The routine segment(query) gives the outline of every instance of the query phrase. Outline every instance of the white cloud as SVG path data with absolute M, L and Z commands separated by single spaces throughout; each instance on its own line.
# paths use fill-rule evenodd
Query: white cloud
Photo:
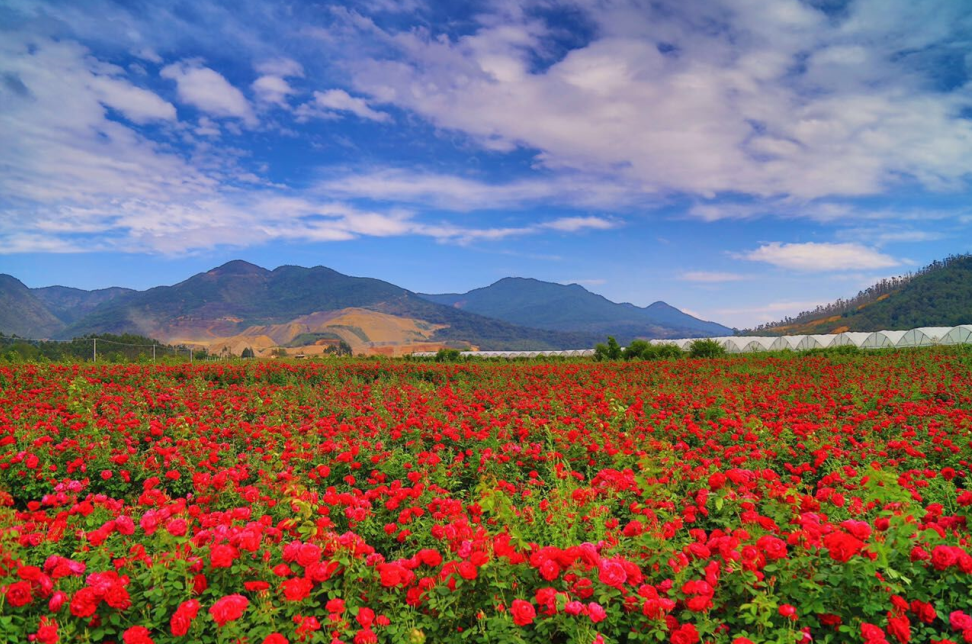
M 589 217 L 566 217 L 542 224 L 543 227 L 564 232 L 575 232 L 587 229 L 594 230 L 605 230 L 617 227 L 617 223 L 600 217 L 587 216 Z
M 463 132 L 487 149 L 510 150 L 519 147 L 538 151 L 537 161 L 548 169 L 614 174 L 640 192 L 673 191 L 708 196 L 729 192 L 765 197 L 787 195 L 802 200 L 883 193 L 892 186 L 913 180 L 933 191 L 964 187 L 972 160 L 972 121 L 958 116 L 972 101 L 967 91 L 941 91 L 933 86 L 936 66 L 920 52 L 900 56 L 898 41 L 958 43 L 972 26 L 972 13 L 958 9 L 960 3 L 938 2 L 939 12 L 919 11 L 904 0 L 851 2 L 847 19 L 832 19 L 799 0 L 657 4 L 576 0 L 572 4 L 596 25 L 596 39 L 551 61 L 551 43 L 559 32 L 531 14 L 504 9 L 480 17 L 478 28 L 453 40 L 432 30 L 385 31 L 359 14 L 350 14 L 344 28 L 356 38 L 377 39 L 391 51 L 382 54 L 350 46 L 357 56 L 348 60 L 355 89 L 375 99 L 415 112 L 441 128 Z M 670 42 L 677 50 L 668 56 L 656 47 Z M 912 21 L 907 30 L 896 19 Z
M 321 191 L 346 198 L 396 202 L 456 211 L 468 211 L 517 207 L 542 202 L 551 202 L 587 208 L 612 208 L 628 204 L 632 194 L 627 187 L 599 176 L 571 173 L 499 183 L 495 183 L 454 175 L 399 168 L 379 168 L 370 170 L 342 173 L 320 182 L 317 187 Z
M 155 120 L 174 121 L 176 117 L 175 107 L 152 92 L 135 86 L 124 80 L 105 76 L 96 76 L 91 79 L 90 84 L 95 91 L 102 103 L 121 112 L 131 121 L 141 124 Z
M 840 270 L 885 268 L 900 265 L 900 261 L 873 249 L 856 243 L 788 243 L 772 242 L 762 245 L 757 249 L 736 255 L 741 259 L 763 262 L 782 268 L 803 271 L 823 272 Z
M 282 77 L 304 77 L 304 71 L 302 65 L 296 61 L 288 58 L 275 58 L 258 63 L 254 67 L 256 71 L 262 75 Z
M 169 112 L 165 103 L 132 86 L 127 88 L 116 67 L 102 65 L 90 57 L 89 51 L 75 43 L 13 36 L 8 32 L 0 41 L 0 76 L 16 79 L 19 91 L 2 93 L 3 106 L 0 110 L 0 168 L 0 206 L 17 207 L 5 214 L 3 223 L 33 220 L 35 207 L 66 203 L 85 205 L 128 199 L 173 199 L 210 190 L 216 183 L 211 176 L 190 165 L 179 156 L 144 138 L 124 123 L 110 118 L 105 106 L 110 100 L 126 118 L 140 121 L 158 117 L 168 122 Z
M 680 273 L 678 280 L 705 283 L 720 283 L 745 280 L 750 279 L 750 276 L 742 274 L 729 272 L 691 271 Z
M 252 85 L 253 91 L 261 101 L 278 105 L 284 107 L 288 106 L 287 100 L 289 96 L 297 93 L 284 78 L 277 76 L 268 76 L 260 76 Z
M 351 96 L 346 91 L 339 89 L 331 89 L 324 92 L 314 91 L 314 100 L 298 107 L 297 113 L 298 117 L 303 119 L 314 118 L 339 118 L 342 112 L 349 112 L 360 118 L 380 122 L 388 122 L 392 119 L 389 114 L 372 109 L 365 99 Z
M 181 101 L 213 116 L 238 118 L 250 125 L 256 125 L 256 120 L 251 107 L 245 96 L 219 73 L 192 61 L 184 61 L 164 67 L 159 73 L 162 77 L 176 82 L 178 95 Z

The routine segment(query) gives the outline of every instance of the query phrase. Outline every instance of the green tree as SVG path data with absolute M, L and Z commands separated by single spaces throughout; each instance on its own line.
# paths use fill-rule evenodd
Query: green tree
M 690 357 L 695 358 L 712 358 L 722 356 L 726 354 L 726 350 L 721 344 L 714 340 L 710 339 L 701 339 L 693 341 L 690 345 L 689 352 Z
M 595 360 L 609 360 L 616 361 L 622 359 L 622 349 L 616 340 L 613 336 L 609 336 L 606 344 L 602 343 L 598 343 L 595 347 L 594 354 Z

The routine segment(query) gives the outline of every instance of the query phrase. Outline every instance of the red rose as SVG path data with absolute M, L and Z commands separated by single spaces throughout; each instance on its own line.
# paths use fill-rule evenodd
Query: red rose
M 907 616 L 901 615 L 893 617 L 889 616 L 887 630 L 889 634 L 903 644 L 907 644 L 911 639 L 910 621 Z
M 593 623 L 599 623 L 607 618 L 606 610 L 600 605 L 594 602 L 592 602 L 587 605 L 588 615 L 592 622 Z
M 386 563 L 378 565 L 378 569 L 381 580 L 381 584 L 385 587 L 393 587 L 399 584 L 403 583 L 404 576 L 402 567 L 397 564 L 389 564 Z
M 963 631 L 972 628 L 972 617 L 971 617 L 960 610 L 956 610 L 949 614 L 949 624 L 952 629 L 958 631 Z
M 31 590 L 31 584 L 27 581 L 20 581 L 14 583 L 7 587 L 5 594 L 7 602 L 14 607 L 20 607 L 29 604 L 33 601 L 33 596 Z
M 514 622 L 518 626 L 525 626 L 531 624 L 534 620 L 536 616 L 536 612 L 532 603 L 519 599 L 512 601 L 511 610 Z
M 68 597 L 66 593 L 62 591 L 56 591 L 52 596 L 48 604 L 48 608 L 50 612 L 55 613 L 59 612 Z
M 477 579 L 478 573 L 476 566 L 468 561 L 462 561 L 458 566 L 458 571 L 461 577 L 467 580 Z
M 176 519 L 172 519 L 166 523 L 165 528 L 168 533 L 173 536 L 184 536 L 187 532 L 187 522 L 183 519 L 180 518 Z
M 282 635 L 278 633 L 272 633 L 263 640 L 262 644 L 289 644 L 288 640 Z
M 882 629 L 875 625 L 866 622 L 861 624 L 861 634 L 866 644 L 886 642 L 884 631 Z
M 56 621 L 50 621 L 45 617 L 41 617 L 40 624 L 37 632 L 34 637 L 36 642 L 43 644 L 57 644 L 59 641 L 59 636 L 57 631 L 58 627 Z
M 440 565 L 442 561 L 442 556 L 437 550 L 431 549 L 423 549 L 418 551 L 417 556 L 421 563 L 425 565 L 435 567 Z
M 237 549 L 231 545 L 223 544 L 212 547 L 210 554 L 210 563 L 213 568 L 229 568 L 237 558 L 239 554 Z
M 936 546 L 931 553 L 931 560 L 933 567 L 937 570 L 942 571 L 958 562 L 958 558 L 952 547 L 948 546 Z
M 294 578 L 284 581 L 281 586 L 285 599 L 292 602 L 301 601 L 308 597 L 313 587 L 312 583 L 308 580 L 304 578 Z
M 865 541 L 870 537 L 872 531 L 870 526 L 867 522 L 849 519 L 842 522 L 840 525 L 856 538 Z
M 297 548 L 296 559 L 297 563 L 303 567 L 309 566 L 320 561 L 322 553 L 320 547 L 315 544 L 309 543 L 304 543 Z
M 916 615 L 921 622 L 928 624 L 932 623 L 938 617 L 935 608 L 930 603 L 914 600 L 911 604 L 911 609 Z
M 129 608 L 131 604 L 129 593 L 121 583 L 115 582 L 106 588 L 102 599 L 112 608 L 123 611 Z
M 245 589 L 250 592 L 262 592 L 267 590 L 270 586 L 269 582 L 261 581 L 245 581 L 244 584 Z
M 209 612 L 215 622 L 220 627 L 231 621 L 234 621 L 242 616 L 249 604 L 248 600 L 243 596 L 238 594 L 234 594 L 220 598 L 209 610 Z
M 542 578 L 548 581 L 552 581 L 558 577 L 560 573 L 560 567 L 556 562 L 550 559 L 545 559 L 538 569 Z
M 100 601 L 97 591 L 90 587 L 85 587 L 78 591 L 71 600 L 70 607 L 71 614 L 79 618 L 86 618 L 92 616 L 96 611 Z
M 862 549 L 864 544 L 858 539 L 848 534 L 841 532 L 835 532 L 825 536 L 823 540 L 824 545 L 828 550 L 831 558 L 838 562 L 845 563 L 849 560 Z
M 330 613 L 340 614 L 344 612 L 345 608 L 345 602 L 341 599 L 335 598 L 328 601 L 325 606 L 326 610 Z
M 375 619 L 375 614 L 373 610 L 367 607 L 361 607 L 356 617 L 356 620 L 362 628 L 369 628 Z
M 191 626 L 192 620 L 197 616 L 200 606 L 198 600 L 188 600 L 181 604 L 173 615 L 170 621 L 170 627 L 173 636 L 181 637 L 187 634 Z
M 621 564 L 611 560 L 601 560 L 598 565 L 599 571 L 599 581 L 603 584 L 617 588 L 621 588 L 627 579 L 624 568 Z
M 150 632 L 145 626 L 133 626 L 124 631 L 123 636 L 123 640 L 125 644 L 154 644 L 154 642 L 150 636 Z
M 763 553 L 766 558 L 770 560 L 778 560 L 787 557 L 787 547 L 784 541 L 776 537 L 767 535 L 760 538 L 757 542 L 757 546 Z
M 671 644 L 697 644 L 700 640 L 697 630 L 692 624 L 682 624 L 678 629 L 672 632 L 670 640 Z

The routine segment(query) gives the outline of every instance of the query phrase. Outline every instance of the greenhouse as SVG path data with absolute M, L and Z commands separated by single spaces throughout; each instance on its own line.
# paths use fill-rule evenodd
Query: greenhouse
M 752 352 L 767 351 L 771 350 L 776 338 L 774 337 L 754 337 L 756 336 L 744 338 L 748 341 L 742 349 L 745 352 Z
M 870 334 L 860 346 L 862 348 L 869 349 L 896 348 L 899 342 L 907 332 L 905 331 L 878 331 Z
M 964 344 L 972 344 L 972 325 L 961 325 L 952 328 L 945 336 L 942 340 L 941 344 L 947 345 Z
M 871 334 L 867 332 L 845 332 L 836 335 L 831 345 L 832 347 L 843 346 L 850 346 L 861 347 Z
M 897 343 L 897 347 L 912 347 L 931 346 L 941 344 L 942 340 L 952 329 L 951 327 L 923 327 L 910 330 L 905 333 L 901 340 Z
M 846 332 L 835 334 L 821 334 L 782 336 L 737 336 L 704 338 L 718 343 L 729 353 L 739 353 L 769 351 L 800 351 L 833 347 L 850 346 L 869 349 L 920 347 L 942 345 L 972 344 L 972 324 L 952 327 L 922 327 L 906 331 Z M 596 352 L 592 349 L 548 351 L 464 351 L 461 356 L 487 358 L 532 358 L 546 356 L 579 357 L 592 357 Z M 701 338 L 666 339 L 649 340 L 652 345 L 673 345 L 686 352 L 691 351 L 691 345 Z M 412 356 L 429 358 L 437 356 L 435 352 L 415 352 Z
M 821 349 L 831 347 L 837 336 L 833 334 L 815 334 L 804 336 L 798 345 L 798 350 Z
M 799 345 L 806 336 L 802 335 L 796 335 L 794 336 L 778 336 L 771 346 L 771 350 L 778 351 L 790 350 L 792 351 L 797 350 Z

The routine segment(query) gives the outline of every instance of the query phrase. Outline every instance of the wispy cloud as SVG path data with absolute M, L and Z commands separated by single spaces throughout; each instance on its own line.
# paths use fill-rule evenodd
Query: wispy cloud
M 855 243 L 792 243 L 770 242 L 754 250 L 736 255 L 741 259 L 767 263 L 777 267 L 801 271 L 824 272 L 843 270 L 878 269 L 901 265 L 901 261 L 868 247 Z
M 683 281 L 705 283 L 721 283 L 738 281 L 751 279 L 751 276 L 743 274 L 730 272 L 702 271 L 688 271 L 680 274 L 677 278 Z
M 246 97 L 224 77 L 217 72 L 194 61 L 183 61 L 163 68 L 160 73 L 161 77 L 174 81 L 177 86 L 178 95 L 181 101 L 213 116 L 238 118 L 250 125 L 256 124 L 256 118 Z
M 296 112 L 299 119 L 318 118 L 340 118 L 343 113 L 349 113 L 363 119 L 380 122 L 388 122 L 392 119 L 388 113 L 375 110 L 368 105 L 368 101 L 362 98 L 352 96 L 342 89 L 331 89 L 323 92 L 315 91 L 313 100 L 300 106 Z

